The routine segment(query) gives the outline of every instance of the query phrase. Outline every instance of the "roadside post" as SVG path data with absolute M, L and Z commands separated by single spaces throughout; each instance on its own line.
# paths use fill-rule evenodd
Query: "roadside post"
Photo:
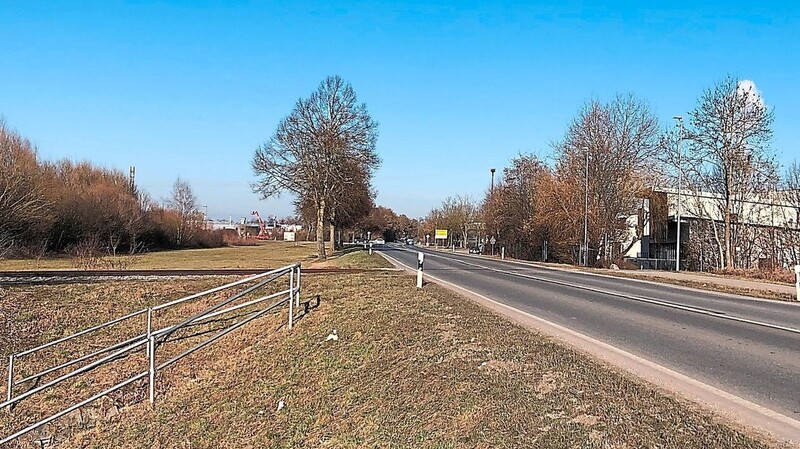
M 505 258 L 505 247 L 503 247 L 505 246 L 501 247 L 501 260 L 504 260 Z
M 422 288 L 423 284 L 423 271 L 424 255 L 422 252 L 418 252 L 418 256 L 417 279 L 417 288 Z
M 373 244 L 371 241 L 369 244 L 369 255 L 372 255 L 373 253 Z
M 794 269 L 796 276 L 796 281 L 795 285 L 796 289 L 796 300 L 800 302 L 800 265 L 795 265 Z

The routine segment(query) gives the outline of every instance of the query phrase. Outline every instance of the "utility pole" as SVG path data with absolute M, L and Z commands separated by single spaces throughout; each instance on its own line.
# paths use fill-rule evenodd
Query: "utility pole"
M 584 253 L 584 266 L 588 266 L 588 190 L 589 168 L 589 151 L 588 147 L 583 147 L 585 154 L 585 203 L 584 226 L 584 241 L 583 245 Z
M 682 178 L 682 153 L 681 149 L 684 132 L 683 125 L 683 116 L 674 116 L 675 121 L 676 119 L 679 132 L 678 143 L 678 181 L 677 204 L 677 227 L 676 250 L 676 272 L 680 272 L 680 258 L 681 236 L 681 200 Z

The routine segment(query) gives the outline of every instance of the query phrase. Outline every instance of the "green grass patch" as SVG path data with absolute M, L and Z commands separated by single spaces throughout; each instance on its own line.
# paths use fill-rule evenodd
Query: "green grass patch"
M 105 257 L 104 262 L 95 268 L 102 269 L 120 266 L 130 269 L 211 269 L 234 268 L 274 268 L 297 262 L 313 262 L 316 258 L 316 242 L 295 242 L 267 241 L 254 246 L 236 246 L 206 249 L 193 249 L 153 252 L 130 256 Z M 66 256 L 38 260 L 32 259 L 22 259 L 0 260 L 0 270 L 59 270 L 76 268 L 76 260 Z
M 359 249 L 349 251 L 334 259 L 334 264 L 340 268 L 366 268 L 370 269 L 379 268 L 392 268 L 392 265 L 383 257 L 376 252 L 370 255 L 367 250 Z

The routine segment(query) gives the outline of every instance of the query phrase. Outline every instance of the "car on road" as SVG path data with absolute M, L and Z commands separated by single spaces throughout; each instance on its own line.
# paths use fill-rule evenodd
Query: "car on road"
M 383 239 L 377 239 L 373 242 L 377 245 L 383 245 L 385 244 L 385 240 Z
M 482 254 L 482 247 L 476 246 L 474 246 L 469 248 L 469 254 Z

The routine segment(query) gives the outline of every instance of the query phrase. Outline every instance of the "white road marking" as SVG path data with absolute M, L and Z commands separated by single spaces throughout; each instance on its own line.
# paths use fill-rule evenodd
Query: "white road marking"
M 800 329 L 793 328 L 767 322 L 759 321 L 686 305 L 679 304 L 667 301 L 626 294 L 557 280 L 541 278 L 534 276 L 485 266 L 476 264 L 462 260 L 458 260 L 446 257 L 442 255 L 431 253 L 427 253 L 432 256 L 454 261 L 462 264 L 495 272 L 549 283 L 612 296 L 621 297 L 627 299 L 690 312 L 723 319 L 759 326 L 792 333 L 800 334 Z

